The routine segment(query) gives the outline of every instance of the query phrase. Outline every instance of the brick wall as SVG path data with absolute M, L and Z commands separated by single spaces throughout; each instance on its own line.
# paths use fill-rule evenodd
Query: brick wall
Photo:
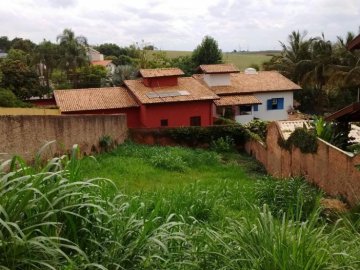
M 31 160 L 39 149 L 48 141 L 56 140 L 56 143 L 51 145 L 46 151 L 46 156 L 49 157 L 56 154 L 64 153 L 70 150 L 74 144 L 79 144 L 82 153 L 90 154 L 94 150 L 99 150 L 99 138 L 105 135 L 109 135 L 118 143 L 122 143 L 127 136 L 127 132 L 126 115 L 86 115 L 36 116 L 0 116 L 0 160 L 7 159 L 16 154 L 21 156 L 27 160 Z
M 360 164 L 360 155 L 353 156 L 318 138 L 318 151 L 314 154 L 303 154 L 298 148 L 294 148 L 290 151 L 281 148 L 277 143 L 279 136 L 282 136 L 276 123 L 271 123 L 268 129 L 268 133 L 266 142 L 266 146 L 253 139 L 247 142 L 245 146 L 246 151 L 262 163 L 265 167 L 269 174 L 278 177 L 304 176 L 310 182 L 318 186 L 327 193 L 333 196 L 340 196 L 346 199 L 353 206 L 360 202 L 360 172 L 355 166 Z

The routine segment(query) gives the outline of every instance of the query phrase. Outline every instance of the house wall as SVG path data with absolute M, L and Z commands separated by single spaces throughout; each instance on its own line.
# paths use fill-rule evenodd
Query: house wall
M 169 76 L 171 77 L 166 77 L 148 78 L 143 78 L 143 82 L 145 86 L 150 87 L 159 87 L 170 86 L 174 86 L 178 84 L 178 77 L 176 76 Z
M 357 205 L 360 201 L 360 172 L 355 166 L 360 164 L 360 155 L 353 156 L 318 138 L 318 149 L 316 154 L 304 154 L 297 148 L 292 148 L 289 152 L 278 145 L 278 139 L 282 136 L 276 122 L 269 124 L 266 142 L 266 146 L 260 142 L 252 139 L 246 143 L 245 148 L 247 152 L 253 156 L 263 164 L 269 174 L 278 177 L 285 177 L 304 176 L 309 182 L 313 183 L 322 189 L 327 193 L 333 196 L 340 196 L 344 198 L 353 206 Z
M 48 116 L 0 116 L 0 160 L 5 160 L 10 158 L 15 155 L 19 155 L 27 160 L 32 160 L 39 149 L 48 142 L 56 140 L 56 142 L 47 147 L 43 154 L 43 158 L 48 158 L 68 152 L 71 150 L 74 144 L 79 145 L 81 152 L 88 154 L 99 149 L 99 140 L 103 135 L 108 135 L 118 143 L 122 143 L 127 137 L 128 131 L 126 121 L 126 115 L 70 115 Z
M 143 127 L 151 128 L 155 128 L 160 127 L 160 121 L 163 119 L 168 119 L 168 126 L 171 127 L 190 126 L 190 117 L 197 116 L 201 116 L 201 126 L 207 126 L 212 125 L 213 121 L 212 112 L 212 99 L 207 101 L 178 102 L 171 103 L 153 104 L 148 104 L 142 105 L 140 111 L 140 115 L 141 123 Z
M 89 58 L 90 62 L 95 61 L 103 61 L 104 59 L 104 55 L 93 49 L 90 49 L 89 52 Z
M 226 74 L 204 74 L 204 80 L 208 86 L 212 87 L 213 86 L 219 86 L 230 85 L 230 74 L 228 73 L 224 73 Z
M 287 114 L 288 109 L 293 107 L 293 92 L 291 91 L 281 91 L 279 92 L 260 93 L 256 93 L 253 95 L 259 99 L 263 103 L 258 105 L 258 111 L 254 112 L 254 117 L 264 120 L 272 121 L 279 120 L 287 120 L 288 118 L 288 112 Z M 280 110 L 267 110 L 267 100 L 273 98 L 284 98 L 284 109 Z
M 62 112 L 63 115 L 80 115 L 89 114 L 93 115 L 114 114 L 126 114 L 127 118 L 127 127 L 132 128 L 140 127 L 141 126 L 140 117 L 140 108 L 138 107 L 134 107 L 130 108 L 121 108 L 117 109 L 97 110 L 88 110 L 84 111 L 68 112 Z

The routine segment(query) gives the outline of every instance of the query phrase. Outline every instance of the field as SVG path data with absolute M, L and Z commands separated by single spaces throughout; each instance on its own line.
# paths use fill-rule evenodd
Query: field
M 309 269 L 360 269 L 360 224 L 358 216 L 354 213 L 341 215 L 324 212 L 319 206 L 319 201 L 324 194 L 301 179 L 279 180 L 268 177 L 258 163 L 246 155 L 231 151 L 223 152 L 227 147 L 215 142 L 210 150 L 175 147 L 143 146 L 127 142 L 110 152 L 78 160 L 79 150 L 75 147 L 71 155 L 53 159 L 44 166 L 39 161 L 29 167 L 17 157 L 3 166 L 10 166 L 10 171 L 0 175 L 0 269 L 7 269 L 162 269 Z
M 259 66 L 260 68 L 262 67 L 262 63 L 271 59 L 271 53 L 263 52 L 256 52 L 252 53 L 224 53 L 223 55 L 223 59 L 225 63 L 231 63 L 235 64 L 242 72 L 245 68 L 249 67 L 254 64 Z M 180 56 L 192 55 L 190 51 L 164 51 L 169 58 L 174 58 Z

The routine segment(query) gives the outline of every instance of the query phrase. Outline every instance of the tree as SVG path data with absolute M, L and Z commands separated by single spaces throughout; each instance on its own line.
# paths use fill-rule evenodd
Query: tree
M 213 38 L 209 36 L 205 36 L 203 39 L 201 44 L 197 46 L 197 48 L 193 51 L 192 56 L 192 61 L 194 62 L 195 66 L 198 66 L 202 64 L 217 64 L 222 62 L 222 51 L 219 49 L 217 41 Z
M 8 38 L 7 36 L 1 36 L 0 39 L 0 50 L 5 51 L 3 52 L 7 52 L 10 49 L 11 45 L 11 43 Z
M 185 76 L 190 76 L 194 74 L 195 73 L 195 69 L 196 67 L 190 56 L 181 56 L 171 59 L 171 65 L 172 67 L 176 67 L 182 70 L 185 74 Z
M 92 65 L 88 66 L 85 66 L 77 69 L 75 72 L 73 88 L 98 88 L 102 86 L 104 82 L 107 77 L 107 71 L 105 67 L 96 65 Z
M 25 99 L 29 98 L 33 96 L 40 96 L 44 94 L 43 92 L 44 90 L 40 85 L 39 81 L 38 76 L 34 70 L 24 62 L 20 60 L 14 59 L 8 57 L 8 58 L 2 61 L 0 65 L 0 69 L 3 75 L 2 82 L 1 80 L 0 87 L 2 87 L 11 90 L 15 94 L 17 98 L 21 99 Z
M 21 50 L 27 53 L 32 53 L 34 49 L 36 46 L 36 44 L 32 42 L 32 41 L 28 39 L 18 38 L 14 38 L 11 42 L 11 48 L 14 49 Z
M 118 57 L 121 55 L 126 55 L 126 49 L 120 48 L 117 44 L 111 43 L 105 43 L 95 47 L 95 49 L 99 51 L 100 53 L 105 55 L 106 56 L 113 56 Z
M 88 45 L 87 40 L 84 36 L 75 36 L 75 33 L 70 29 L 64 29 L 62 34 L 57 37 L 57 41 L 59 42 L 61 55 L 62 53 L 61 64 L 62 68 L 66 71 L 69 79 L 71 79 L 71 77 L 75 72 L 76 69 L 85 65 L 89 64 L 89 60 L 86 53 L 86 49 Z
M 45 84 L 49 89 L 50 87 L 50 80 L 52 73 L 59 63 L 60 63 L 59 46 L 60 45 L 54 44 L 49 41 L 44 40 L 43 42 L 42 42 L 36 47 L 35 52 L 35 56 L 34 56 L 39 75 L 43 75 Z

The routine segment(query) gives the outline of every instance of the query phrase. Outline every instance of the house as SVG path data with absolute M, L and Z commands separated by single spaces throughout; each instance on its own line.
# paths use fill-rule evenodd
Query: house
M 350 50 L 351 51 L 358 50 L 360 49 L 360 34 L 352 40 L 348 45 L 347 47 L 349 51 Z
M 0 58 L 6 58 L 8 54 L 4 51 L 0 49 Z
M 139 118 L 139 106 L 126 88 L 120 87 L 110 87 L 108 88 L 97 88 L 79 89 L 57 90 L 54 91 L 54 95 L 56 103 L 60 110 L 61 114 L 116 114 L 125 113 L 127 116 L 127 121 L 128 127 L 140 127 Z
M 115 64 L 113 64 L 111 60 L 104 60 L 100 61 L 93 61 L 92 60 L 91 65 L 96 65 L 105 67 L 108 73 L 109 74 L 113 75 L 115 71 L 116 67 Z
M 217 64 L 213 65 L 200 65 L 199 70 L 203 73 L 193 75 L 194 78 L 213 91 L 217 95 L 221 98 L 214 101 L 214 105 L 213 112 L 216 117 L 224 117 L 231 118 L 240 123 L 244 124 L 249 122 L 254 119 L 259 119 L 271 121 L 280 120 L 286 120 L 288 117 L 288 111 L 293 108 L 293 92 L 302 89 L 297 85 L 276 71 L 256 71 L 255 69 L 249 68 L 241 73 L 233 64 Z
M 88 47 L 87 50 L 87 54 L 89 58 L 90 63 L 91 62 L 96 61 L 103 61 L 104 59 L 104 55 L 100 53 L 100 52 L 96 50 L 91 47 Z
M 196 126 L 207 126 L 212 125 L 213 121 L 212 108 L 214 100 L 219 99 L 212 91 L 192 77 L 179 77 L 184 74 L 180 69 L 174 68 L 167 69 L 144 69 L 140 70 L 141 79 L 135 80 L 129 80 L 125 81 L 126 87 L 99 88 L 89 89 L 55 90 L 54 93 L 55 100 L 62 114 L 114 114 L 123 113 L 127 114 L 128 122 L 128 127 L 132 128 L 139 127 L 153 128 L 164 127 Z
M 142 127 L 169 127 L 192 126 L 208 126 L 213 124 L 213 115 L 212 111 L 213 101 L 220 98 L 208 88 L 192 77 L 180 77 L 185 74 L 178 68 L 165 68 L 161 69 L 140 69 L 141 80 L 126 80 L 125 85 L 133 95 L 140 107 L 140 122 Z

